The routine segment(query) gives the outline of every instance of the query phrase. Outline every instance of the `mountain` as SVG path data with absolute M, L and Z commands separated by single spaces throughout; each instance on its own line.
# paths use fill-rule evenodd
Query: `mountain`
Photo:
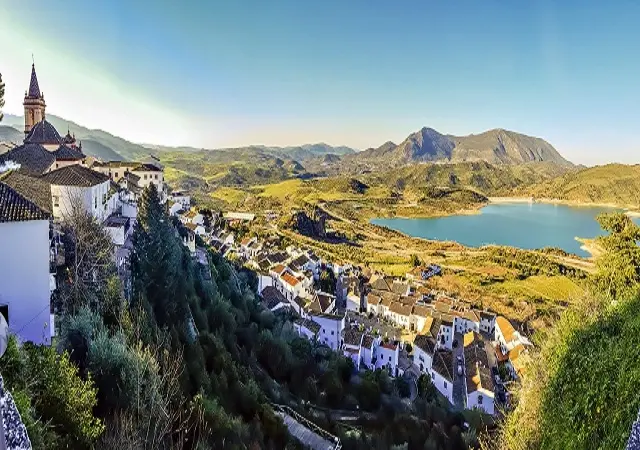
M 358 162 L 371 164 L 400 165 L 423 162 L 459 162 L 484 161 L 494 164 L 501 165 L 505 164 L 509 165 L 533 162 L 551 162 L 565 166 L 573 166 L 570 162 L 563 158 L 552 145 L 542 139 L 502 129 L 495 129 L 476 135 L 462 136 L 444 135 L 431 128 L 425 127 L 410 135 L 398 145 L 388 142 L 377 148 L 371 148 L 359 153 L 345 157 L 344 161 Z
M 150 152 L 149 148 L 131 142 L 101 130 L 91 129 L 82 126 L 76 123 L 51 114 L 47 114 L 46 118 L 58 131 L 62 135 L 69 131 L 76 136 L 78 140 L 82 141 L 85 154 L 103 159 L 116 159 L 120 160 L 125 159 L 133 160 L 146 157 Z M 22 128 L 24 123 L 23 116 L 5 115 L 4 123 L 15 127 Z
M 575 202 L 612 204 L 623 206 L 640 207 L 640 165 L 607 164 L 609 165 L 591 167 L 569 172 L 558 177 L 534 185 L 522 190 L 523 194 L 541 198 L 565 200 Z
M 0 125 L 0 142 L 7 142 L 20 143 L 24 138 L 24 133 L 13 127 L 5 125 Z

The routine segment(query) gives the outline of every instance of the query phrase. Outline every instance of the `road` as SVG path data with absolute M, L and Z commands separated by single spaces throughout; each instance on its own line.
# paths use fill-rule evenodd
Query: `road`
M 458 356 L 463 356 L 463 335 L 460 333 L 455 333 L 454 338 L 458 342 L 458 346 L 452 350 L 453 356 L 453 368 L 452 366 L 454 380 L 453 381 L 453 393 L 454 405 L 456 409 L 460 410 L 464 409 L 466 401 L 465 400 L 464 377 L 465 377 L 464 370 L 464 364 L 460 363 L 463 367 L 463 374 L 458 376 Z

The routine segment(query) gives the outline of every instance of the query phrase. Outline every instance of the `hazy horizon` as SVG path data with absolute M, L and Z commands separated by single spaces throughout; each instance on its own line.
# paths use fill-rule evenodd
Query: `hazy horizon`
M 125 2 L 116 0 L 102 5 L 72 0 L 59 7 L 29 0 L 6 0 L 0 7 L 0 40 L 3 46 L 0 68 L 6 86 L 4 114 L 22 115 L 22 100 L 29 81 L 32 52 L 48 112 L 92 129 L 101 129 L 136 143 L 203 148 L 228 148 L 252 145 L 294 146 L 321 142 L 360 149 L 378 146 L 389 140 L 398 143 L 425 125 L 445 134 L 466 135 L 500 127 L 547 140 L 565 157 L 577 164 L 636 163 L 640 148 L 634 132 L 640 120 L 638 78 L 640 62 L 630 56 L 640 51 L 640 32 L 634 23 L 640 12 L 637 4 L 603 5 L 596 2 L 567 2 L 559 6 L 544 2 L 506 7 L 496 2 L 482 3 L 467 1 L 450 5 L 435 2 L 296 2 L 292 1 L 256 2 Z

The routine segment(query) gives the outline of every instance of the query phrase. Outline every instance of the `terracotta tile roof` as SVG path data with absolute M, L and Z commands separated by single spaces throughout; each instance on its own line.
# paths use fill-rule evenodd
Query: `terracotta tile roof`
M 479 323 L 480 319 L 478 315 L 475 311 L 471 310 L 467 310 L 469 311 L 465 311 L 462 315 L 462 317 L 469 321 Z
M 40 176 L 52 166 L 55 162 L 55 158 L 53 154 L 45 149 L 42 145 L 36 144 L 25 144 L 14 148 L 0 156 L 0 165 L 11 161 L 20 165 L 19 171 L 34 176 Z
M 375 336 L 369 334 L 365 334 L 362 341 L 362 347 L 369 349 L 371 349 L 372 346 L 376 338 L 375 337 Z
M 299 280 L 295 278 L 295 277 L 288 273 L 285 273 L 281 275 L 281 279 L 284 280 L 282 281 L 292 287 L 294 287 L 299 284 Z
M 278 274 L 279 275 L 283 273 L 286 269 L 285 265 L 279 264 L 272 268 L 272 271 Z
M 390 305 L 389 310 L 390 312 L 409 317 L 411 315 L 412 307 L 411 305 L 405 305 L 401 303 L 397 302 L 395 302 Z
M 487 355 L 485 349 L 484 342 L 478 334 L 478 340 L 475 340 L 464 348 L 465 374 L 468 393 L 474 392 L 480 389 L 486 390 L 493 393 L 494 389 L 494 383 L 491 374 Z
M 383 291 L 391 291 L 391 288 L 392 280 L 388 280 L 383 277 L 378 277 L 371 281 L 370 280 L 371 289 Z
M 431 324 L 429 331 L 429 333 L 433 338 L 437 338 L 439 332 L 442 325 L 442 321 L 438 318 L 434 318 L 434 319 Z
M 448 381 L 452 382 L 453 380 L 452 372 L 453 356 L 450 351 L 444 351 L 440 350 L 435 352 L 433 357 L 432 364 L 432 369 Z
M 409 289 L 409 285 L 403 282 L 395 281 L 394 281 L 391 286 L 391 291 L 396 294 L 401 295 L 405 295 Z
M 414 340 L 413 345 L 418 348 L 430 355 L 434 354 L 436 346 L 436 342 L 433 337 L 426 335 L 420 334 L 415 336 Z
M 317 334 L 320 331 L 321 327 L 320 325 L 313 321 L 308 319 L 302 319 L 298 318 L 293 322 L 300 326 L 305 328 L 312 332 L 313 334 Z
M 355 355 L 359 354 L 360 350 L 359 348 L 355 349 L 351 348 L 344 348 L 343 351 L 349 353 L 353 355 Z
M 0 181 L 0 223 L 7 222 L 11 222 L 37 220 L 49 220 L 50 214 L 18 192 L 10 186 Z
M 389 350 L 396 350 L 398 346 L 397 343 L 389 341 L 390 342 L 382 343 L 381 346 L 382 347 Z
M 501 349 L 501 347 L 499 344 L 495 346 L 494 351 L 495 349 L 496 358 L 498 362 L 506 362 L 509 358 L 508 353 L 504 354 Z
M 42 176 L 42 179 L 53 185 L 67 186 L 90 187 L 100 184 L 109 180 L 108 176 L 79 165 L 70 165 L 50 172 Z
M 384 306 L 385 307 L 389 308 L 393 302 L 394 301 L 390 298 L 385 298 L 381 300 L 380 305 Z
M 73 161 L 85 159 L 85 155 L 80 151 L 74 148 L 69 147 L 65 145 L 61 145 L 58 149 L 53 152 L 52 153 L 56 160 L 67 161 Z
M 498 316 L 496 320 L 496 325 L 500 330 L 504 338 L 508 342 L 514 338 L 515 330 L 511 324 L 506 318 L 502 316 Z
M 434 303 L 434 308 L 438 311 L 444 313 L 449 313 L 451 308 L 451 305 L 445 302 L 439 300 L 435 302 Z
M 243 246 L 247 246 L 252 240 L 252 238 L 250 237 L 246 237 L 241 241 L 241 245 Z
M 293 302 L 299 306 L 299 307 L 304 308 L 308 304 L 308 300 L 298 295 L 299 296 L 294 297 Z
M 43 120 L 35 124 L 31 129 L 24 141 L 26 143 L 32 144 L 51 145 L 57 144 L 58 145 L 62 143 L 62 139 L 58 132 L 52 124 L 43 119 Z
M 355 328 L 348 328 L 343 331 L 343 338 L 344 344 L 355 346 L 360 346 L 364 333 Z
M 378 305 L 380 304 L 382 299 L 378 296 L 374 294 L 368 294 L 367 297 L 367 303 L 373 305 Z
M 280 293 L 276 287 L 270 286 L 266 286 L 260 294 L 265 304 L 268 309 L 272 309 L 280 303 L 287 303 L 287 301 L 283 294 Z
M 320 292 L 316 292 L 315 296 L 314 297 L 314 302 L 318 302 L 319 305 L 321 309 L 320 310 L 321 312 L 325 312 L 330 308 L 331 304 L 335 302 L 335 297 L 332 296 L 328 294 Z
M 11 171 L 0 176 L 1 181 L 12 188 L 24 197 L 34 203 L 43 210 L 52 214 L 52 202 L 51 189 L 50 185 L 39 178 L 32 177 L 16 171 Z
M 413 315 L 425 318 L 430 317 L 431 313 L 431 308 L 428 307 L 424 305 L 414 305 L 413 308 L 412 313 Z

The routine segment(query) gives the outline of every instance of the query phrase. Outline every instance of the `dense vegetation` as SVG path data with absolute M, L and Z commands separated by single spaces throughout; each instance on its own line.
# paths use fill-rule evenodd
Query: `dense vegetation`
M 598 260 L 598 272 L 592 278 L 591 293 L 565 312 L 555 327 L 540 333 L 537 340 L 541 346 L 540 354 L 535 358 L 524 381 L 517 408 L 507 419 L 502 434 L 501 447 L 516 450 L 533 448 L 550 449 L 604 449 L 623 448 L 640 407 L 638 388 L 640 383 L 640 319 L 638 312 L 640 305 L 640 248 L 637 244 L 640 230 L 628 217 L 620 214 L 599 216 L 600 225 L 610 234 L 597 239 L 606 253 Z

